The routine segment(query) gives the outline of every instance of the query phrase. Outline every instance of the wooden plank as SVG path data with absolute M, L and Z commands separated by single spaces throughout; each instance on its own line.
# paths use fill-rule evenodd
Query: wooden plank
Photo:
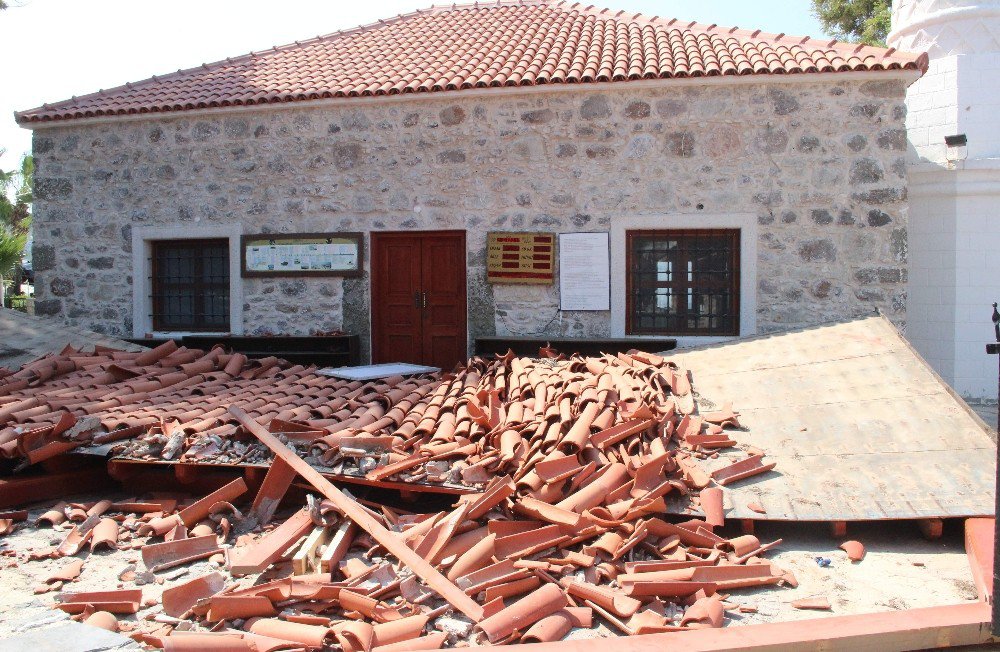
M 965 548 L 979 599 L 985 602 L 991 601 L 993 597 L 994 569 L 994 552 L 995 518 L 970 518 L 965 521 Z
M 329 530 L 325 527 L 316 527 L 308 536 L 293 557 L 292 562 L 293 575 L 304 575 L 313 571 L 318 562 L 317 555 L 318 550 L 327 540 L 330 534 Z
M 931 518 L 927 519 L 922 519 L 918 521 L 918 525 L 923 537 L 929 541 L 940 539 L 943 533 L 943 520 L 939 518 Z
M 484 615 L 483 608 L 463 592 L 429 563 L 418 555 L 398 537 L 387 529 L 367 512 L 362 506 L 339 490 L 289 448 L 237 406 L 230 406 L 229 411 L 245 428 L 293 468 L 300 475 L 331 501 L 349 518 L 368 533 L 453 606 L 475 622 L 482 620 Z
M 760 652 L 899 652 L 911 650 L 990 643 L 990 607 L 984 603 L 969 603 L 892 612 L 819 618 L 807 620 L 646 635 L 615 639 L 616 652 L 657 652 L 674 649 L 690 652 L 719 652 L 733 650 Z M 522 648 L 523 652 L 606 652 L 607 640 L 591 639 L 511 646 L 507 649 Z
M 275 458 L 272 462 L 253 502 L 250 514 L 257 519 L 258 523 L 263 526 L 271 520 L 281 501 L 297 474 L 292 468 L 279 458 Z
M 331 573 L 336 570 L 339 563 L 346 555 L 352 544 L 358 529 L 356 523 L 346 518 L 339 526 L 323 553 L 320 559 L 320 572 L 327 572 Z

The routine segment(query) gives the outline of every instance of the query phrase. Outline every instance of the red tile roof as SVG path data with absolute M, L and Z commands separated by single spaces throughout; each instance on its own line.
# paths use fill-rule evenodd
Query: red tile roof
M 846 43 L 670 20 L 552 0 L 499 1 L 494 3 L 430 8 L 365 26 L 150 79 L 18 113 L 15 118 L 22 123 L 333 98 L 549 84 L 585 83 L 730 75 L 765 75 L 905 69 L 926 70 L 927 56 Z

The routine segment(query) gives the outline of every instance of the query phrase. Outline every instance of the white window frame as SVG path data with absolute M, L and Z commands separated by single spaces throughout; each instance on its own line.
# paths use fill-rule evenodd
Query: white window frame
M 757 250 L 758 228 L 756 215 L 748 213 L 700 214 L 676 214 L 629 216 L 613 220 L 610 232 L 611 254 L 611 305 L 610 328 L 612 337 L 640 339 L 674 337 L 669 335 L 632 335 L 626 333 L 626 274 L 626 235 L 627 231 L 662 230 L 738 229 L 740 233 L 740 319 L 738 336 L 675 336 L 679 348 L 688 347 L 727 341 L 756 334 L 757 294 Z
M 133 226 L 132 232 L 133 306 L 133 338 L 144 338 L 148 334 L 155 338 L 175 338 L 193 334 L 206 335 L 243 334 L 243 286 L 241 272 L 240 237 L 243 232 L 241 223 L 224 225 L 200 226 L 181 224 L 162 226 Z M 152 242 L 167 240 L 185 240 L 190 239 L 227 239 L 229 244 L 230 306 L 230 330 L 216 332 L 154 331 L 151 318 L 152 308 L 151 266 Z

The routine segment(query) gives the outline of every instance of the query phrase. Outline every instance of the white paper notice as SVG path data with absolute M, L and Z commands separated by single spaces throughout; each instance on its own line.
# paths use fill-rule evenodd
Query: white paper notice
M 560 309 L 564 311 L 610 311 L 610 268 L 609 233 L 566 233 L 559 236 Z

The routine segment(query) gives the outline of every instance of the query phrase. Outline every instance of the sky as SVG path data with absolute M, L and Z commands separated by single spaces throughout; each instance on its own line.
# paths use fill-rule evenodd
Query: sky
M 30 108 L 165 73 L 345 29 L 428 6 L 434 0 L 369 0 L 362 2 L 319 0 L 177 0 L 166 2 L 145 0 L 7 0 L 11 8 L 0 13 L 0 132 L 0 148 L 8 150 L 0 160 L 0 169 L 14 169 L 21 155 L 31 150 L 31 132 L 16 125 L 12 113 Z M 591 3 L 625 11 L 797 35 L 824 36 L 818 22 L 810 13 L 810 0 L 709 0 L 705 2 L 634 0 L 587 0 Z

